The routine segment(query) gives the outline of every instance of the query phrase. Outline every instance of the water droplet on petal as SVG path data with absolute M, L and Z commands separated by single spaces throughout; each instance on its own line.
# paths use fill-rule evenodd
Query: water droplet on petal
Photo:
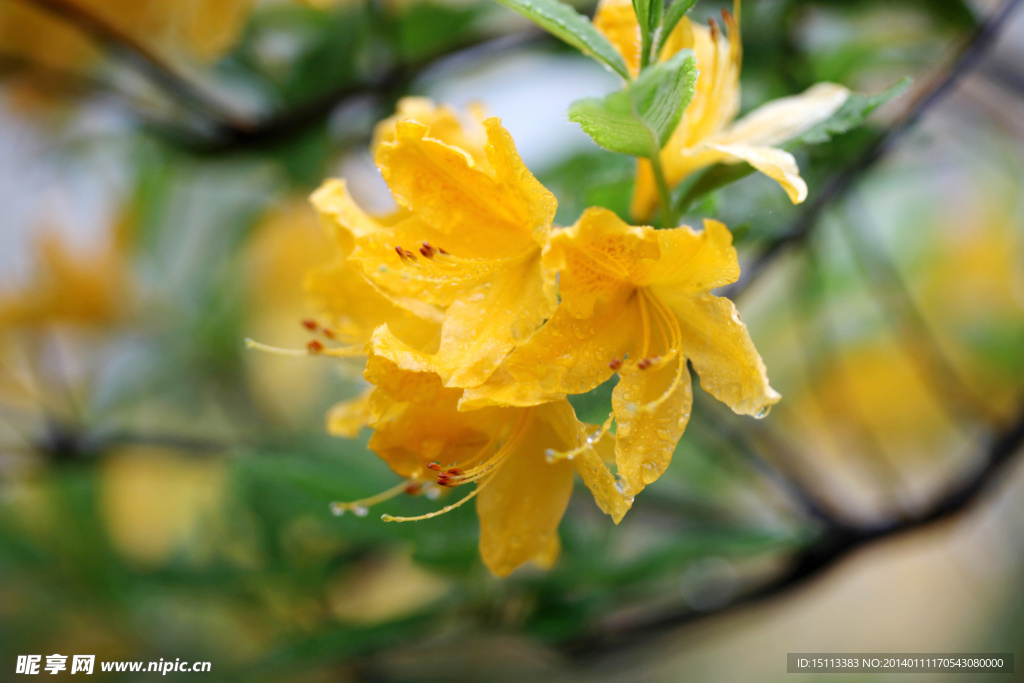
M 769 414 L 771 407 L 770 405 L 764 405 L 754 416 L 754 418 L 759 420 L 765 418 Z

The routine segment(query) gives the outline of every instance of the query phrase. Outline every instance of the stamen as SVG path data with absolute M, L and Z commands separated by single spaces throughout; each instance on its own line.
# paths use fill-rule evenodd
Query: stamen
M 609 362 L 608 367 L 614 371 L 618 371 L 622 366 L 622 360 L 616 357 Z
M 247 349 L 253 349 L 277 355 L 296 357 L 304 357 L 312 355 L 319 355 L 342 358 L 364 355 L 364 345 L 358 344 L 342 347 L 326 347 L 317 340 L 311 340 L 304 349 L 292 349 L 272 346 L 258 342 L 250 338 L 246 338 L 244 342 Z
M 483 482 L 478 484 L 476 488 L 466 496 L 454 504 L 445 506 L 441 509 L 422 515 L 411 517 L 402 517 L 385 514 L 381 516 L 382 521 L 387 522 L 410 522 L 427 520 L 447 513 L 461 506 L 476 496 L 491 480 L 490 478 Z
M 395 250 L 403 262 L 412 265 L 417 264 L 417 259 L 414 253 L 400 246 L 396 246 Z
M 720 30 L 716 21 L 715 21 L 713 17 L 708 19 L 709 27 L 710 25 L 711 37 L 712 39 L 716 44 L 720 36 Z
M 646 413 L 655 410 L 670 398 L 681 383 L 685 369 L 686 360 L 681 351 L 681 343 L 682 335 L 678 321 L 673 313 L 656 296 L 645 293 L 641 296 L 650 298 L 650 304 L 655 313 L 660 317 L 670 333 L 664 338 L 667 351 L 666 355 L 661 357 L 645 358 L 638 362 L 637 367 L 642 370 L 650 368 L 655 364 L 665 364 L 674 357 L 677 359 L 676 371 L 668 388 L 657 398 L 649 402 L 633 407 L 632 413 Z
M 318 323 L 312 319 L 308 318 L 301 321 L 301 325 L 310 331 L 316 331 L 318 327 Z
M 557 451 L 553 449 L 547 449 L 545 452 L 545 458 L 548 463 L 553 463 L 563 460 L 572 460 L 578 455 L 586 451 L 594 448 L 594 444 L 598 443 L 609 431 L 614 420 L 614 414 L 609 414 L 608 418 L 601 426 L 597 432 L 586 437 L 584 443 L 577 447 L 568 451 Z
M 464 471 L 459 468 L 451 468 L 437 478 L 439 484 L 452 487 L 478 480 L 500 467 L 521 442 L 525 435 L 528 424 L 533 415 L 531 408 L 522 411 L 508 439 L 498 451 L 481 463 Z
M 637 295 L 639 303 L 642 323 L 642 348 L 640 354 L 641 358 L 646 357 L 650 346 L 650 326 L 647 308 L 646 298 L 641 290 L 637 290 Z
M 416 490 L 411 493 L 418 493 L 422 483 L 415 480 L 410 479 L 404 481 L 397 485 L 384 491 L 364 499 L 350 502 L 331 502 L 330 507 L 333 514 L 339 516 L 350 510 L 359 516 L 365 516 L 367 509 L 377 504 L 391 499 L 404 493 L 410 493 L 409 489 L 415 486 Z

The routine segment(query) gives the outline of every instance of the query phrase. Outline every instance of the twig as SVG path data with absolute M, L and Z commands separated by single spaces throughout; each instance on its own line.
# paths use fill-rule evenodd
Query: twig
M 947 73 L 934 75 L 935 85 L 924 92 L 899 120 L 880 136 L 846 169 L 832 178 L 826 187 L 808 206 L 790 229 L 767 242 L 750 264 L 745 267 L 742 278 L 728 290 L 727 297 L 736 298 L 751 286 L 777 258 L 789 248 L 803 242 L 816 227 L 826 209 L 846 195 L 862 176 L 889 153 L 909 130 L 935 105 L 941 101 L 961 78 L 972 70 L 994 42 L 1006 20 L 1020 4 L 1021 0 L 1007 0 L 974 33 Z
M 955 425 L 957 415 L 962 414 L 971 419 L 993 425 L 996 417 L 985 403 L 959 374 L 934 337 L 923 315 L 916 305 L 896 266 L 886 252 L 865 209 L 855 201 L 847 202 L 848 209 L 857 211 L 856 229 L 848 219 L 840 221 L 841 231 L 866 282 L 877 291 L 877 298 L 902 331 L 902 344 L 909 359 L 924 382 L 933 386 L 940 398 L 940 402 Z
M 129 34 L 91 13 L 87 10 L 65 0 L 20 0 L 43 9 L 77 27 L 105 47 L 121 55 L 150 79 L 218 128 L 230 130 L 249 130 L 255 125 L 253 121 L 232 111 L 230 106 L 220 101 L 195 85 L 155 51 Z
M 937 524 L 967 511 L 981 499 L 983 494 L 1005 470 L 1024 443 L 1024 403 L 1016 420 L 996 436 L 981 457 L 982 465 L 976 473 L 950 488 L 927 510 L 910 518 L 881 524 L 860 526 L 835 525 L 828 527 L 819 539 L 792 557 L 787 568 L 778 576 L 719 608 L 707 611 L 681 610 L 614 628 L 608 626 L 564 644 L 561 649 L 570 657 L 581 658 L 598 653 L 604 655 L 649 641 L 651 636 L 687 624 L 783 596 L 821 576 L 840 561 L 868 545 Z

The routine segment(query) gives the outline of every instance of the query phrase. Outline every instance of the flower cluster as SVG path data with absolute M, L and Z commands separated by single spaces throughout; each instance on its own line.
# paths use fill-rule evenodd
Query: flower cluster
M 374 430 L 368 446 L 404 479 L 395 488 L 362 501 L 335 504 L 335 510 L 365 513 L 367 507 L 403 493 L 432 493 L 475 483 L 467 497 L 420 518 L 383 517 L 390 521 L 430 518 L 475 498 L 481 526 L 480 552 L 490 571 L 503 576 L 528 561 L 550 566 L 559 551 L 557 528 L 567 506 L 576 471 L 603 510 L 618 523 L 631 506 L 634 496 L 664 473 L 689 419 L 692 399 L 689 365 L 700 375 L 703 388 L 739 413 L 762 417 L 780 397 L 768 384 L 765 368 L 732 302 L 709 293 L 739 277 L 737 258 L 727 227 L 709 219 L 700 231 L 685 227 L 661 230 L 628 225 L 607 209 L 589 208 L 571 228 L 554 228 L 556 201 L 524 165 L 501 122 L 474 110 L 464 123 L 453 110 L 411 97 L 400 102 L 397 115 L 379 124 L 374 142 L 376 161 L 399 206 L 390 215 L 370 216 L 353 201 L 343 180 L 328 180 L 312 197 L 338 254 L 333 262 L 311 273 L 306 283 L 319 313 L 303 323 L 316 335 L 307 352 L 342 357 L 366 356 L 367 393 L 333 408 L 328 419 L 331 433 L 351 436 L 365 425 Z M 610 414 L 600 427 L 580 423 L 566 397 L 594 389 L 617 375 Z

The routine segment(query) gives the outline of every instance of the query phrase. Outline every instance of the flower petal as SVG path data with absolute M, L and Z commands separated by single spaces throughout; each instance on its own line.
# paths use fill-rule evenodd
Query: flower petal
M 636 495 L 647 485 L 655 481 L 667 469 L 677 444 L 687 426 L 692 404 L 692 390 L 688 371 L 684 360 L 677 357 L 642 371 L 635 365 L 625 366 L 621 372 L 622 377 L 612 394 L 612 404 L 617 423 L 616 440 L 616 459 L 619 475 L 625 482 L 628 495 Z
M 481 282 L 455 299 L 446 310 L 441 330 L 440 346 L 435 353 L 400 342 L 385 330 L 374 337 L 374 350 L 408 370 L 437 372 L 448 387 L 475 387 L 486 383 L 514 347 L 535 332 L 555 309 L 554 286 L 550 275 L 542 268 L 539 256 L 502 270 L 495 270 L 488 281 Z
M 493 176 L 480 168 L 466 151 L 427 136 L 428 126 L 412 121 L 397 121 L 395 129 L 395 141 L 379 145 L 376 155 L 377 164 L 400 206 L 407 208 L 431 227 L 447 235 L 448 243 L 441 246 L 460 256 L 474 258 L 495 258 L 518 252 L 534 243 L 534 229 L 549 227 L 556 208 L 556 200 L 529 172 L 522 163 L 511 139 L 498 120 L 492 118 L 485 122 L 488 138 L 486 153 L 493 170 Z
M 487 405 L 531 406 L 558 400 L 569 394 L 578 394 L 590 391 L 611 377 L 614 371 L 609 364 L 614 359 L 621 359 L 630 351 L 632 340 L 640 326 L 639 311 L 635 302 L 613 301 L 597 306 L 592 317 L 584 319 L 573 317 L 565 306 L 560 306 L 543 326 L 523 344 L 516 347 L 506 359 L 502 367 L 483 385 L 465 391 L 459 408 L 464 409 Z
M 398 474 L 407 477 L 431 478 L 426 467 L 433 460 L 449 466 L 472 459 L 491 442 L 491 436 L 507 422 L 507 410 L 487 408 L 467 414 L 456 409 L 461 391 L 444 388 L 437 376 L 429 373 L 409 372 L 380 357 L 370 355 L 366 378 L 377 386 L 370 398 L 370 411 L 375 419 L 370 426 L 375 430 L 367 445 Z
M 305 286 L 310 299 L 319 315 L 341 341 L 351 344 L 364 343 L 370 339 L 373 332 L 380 325 L 387 324 L 398 337 L 416 346 L 427 347 L 438 342 L 440 312 L 425 303 L 393 297 L 386 297 L 364 278 L 360 268 L 342 257 L 333 263 L 313 270 L 307 274 Z M 407 307 L 397 305 L 396 301 L 403 301 Z
M 572 492 L 573 466 L 567 461 L 548 463 L 543 455 L 547 448 L 566 449 L 573 447 L 545 417 L 545 407 L 531 409 L 536 412 L 527 428 L 528 432 L 517 449 L 483 487 L 475 500 L 480 521 L 480 552 L 486 566 L 497 576 L 506 576 L 519 566 L 533 559 L 549 560 L 558 526 L 567 507 Z
M 736 413 L 757 416 L 782 398 L 769 384 L 765 366 L 731 300 L 706 294 L 686 296 L 667 288 L 654 290 L 678 317 L 682 339 L 683 351 L 699 375 L 702 388 L 732 408 Z
M 613 212 L 598 206 L 586 210 L 574 226 L 557 231 L 552 235 L 544 254 L 544 263 L 548 269 L 559 273 L 559 292 L 563 305 L 571 315 L 580 318 L 590 318 L 598 302 L 625 301 L 643 275 L 660 256 L 657 234 L 654 228 L 629 226 Z
M 348 438 L 355 438 L 362 427 L 368 425 L 373 419 L 370 397 L 375 390 L 371 387 L 355 398 L 335 404 L 327 413 L 327 430 L 330 435 Z
M 850 94 L 848 88 L 832 83 L 818 83 L 799 95 L 777 99 L 754 110 L 709 141 L 724 145 L 739 144 L 760 147 L 770 147 L 778 145 L 800 135 L 833 115 L 846 101 Z
M 635 77 L 639 74 L 641 51 L 642 47 L 640 29 L 633 4 L 631 0 L 601 0 L 593 18 L 593 26 L 605 36 L 623 57 L 631 75 Z
M 732 234 L 723 223 L 705 218 L 703 231 L 698 232 L 687 226 L 657 231 L 663 257 L 651 270 L 648 280 L 642 284 L 673 288 L 677 292 L 703 292 L 735 282 L 740 274 L 737 254 L 732 245 Z
M 619 489 L 619 483 L 596 450 L 585 450 L 573 460 L 576 471 L 590 491 L 598 507 L 612 518 L 615 523 L 619 523 L 632 506 L 633 497 L 625 494 Z M 610 439 L 606 443 L 612 443 Z
M 736 163 L 743 160 L 781 185 L 793 203 L 800 203 L 806 199 L 808 190 L 805 182 L 799 174 L 799 170 L 795 158 L 789 152 L 771 147 L 755 147 L 742 144 L 720 144 L 708 142 L 702 146 L 717 153 L 716 158 L 710 162 Z
M 310 201 L 320 214 L 322 222 L 329 238 L 347 256 L 353 248 L 353 240 L 382 230 L 394 220 L 386 218 L 382 220 L 368 215 L 359 207 L 349 193 L 345 179 L 332 178 L 325 181 L 310 197 Z
M 464 121 L 454 109 L 444 105 L 438 105 L 428 98 L 418 97 L 404 97 L 397 102 L 395 115 L 381 121 L 376 125 L 370 150 L 376 150 L 381 144 L 395 141 L 395 124 L 401 120 L 412 120 L 427 126 L 429 137 L 459 148 L 468 153 L 479 166 L 489 167 L 484 148 L 487 141 L 486 133 L 482 123 L 485 117 L 480 106 L 469 105 L 469 115 Z

